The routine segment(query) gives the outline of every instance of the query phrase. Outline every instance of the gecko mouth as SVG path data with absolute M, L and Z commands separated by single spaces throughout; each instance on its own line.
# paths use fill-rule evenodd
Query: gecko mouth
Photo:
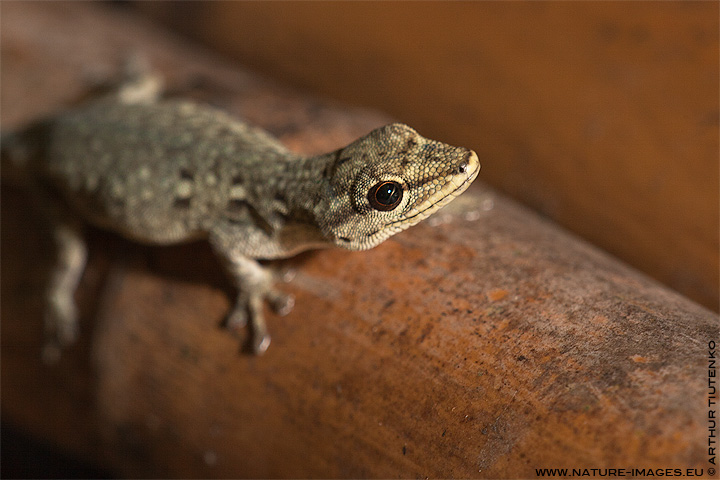
M 389 227 L 401 223 L 412 222 L 413 218 L 418 220 L 410 224 L 415 224 L 430 215 L 433 212 L 423 215 L 427 212 L 434 209 L 436 210 L 444 206 L 459 195 L 460 191 L 465 189 L 475 179 L 480 168 L 479 163 L 475 170 L 467 176 L 463 182 L 450 192 L 444 195 L 444 196 L 439 202 L 432 203 L 426 208 L 417 212 L 412 215 L 395 221 L 388 224 Z

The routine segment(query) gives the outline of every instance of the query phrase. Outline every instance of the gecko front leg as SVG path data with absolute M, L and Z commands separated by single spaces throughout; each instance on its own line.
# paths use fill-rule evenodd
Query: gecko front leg
M 235 303 L 227 317 L 226 327 L 232 330 L 239 330 L 249 324 L 251 329 L 248 344 L 251 350 L 256 354 L 261 354 L 265 352 L 270 344 L 270 340 L 263 313 L 263 302 L 267 301 L 273 311 L 280 315 L 284 315 L 290 312 L 295 304 L 293 296 L 280 291 L 275 288 L 273 274 L 269 269 L 263 266 L 256 260 L 239 254 L 226 246 L 219 237 L 215 236 L 210 239 L 211 245 L 228 273 L 237 291 Z

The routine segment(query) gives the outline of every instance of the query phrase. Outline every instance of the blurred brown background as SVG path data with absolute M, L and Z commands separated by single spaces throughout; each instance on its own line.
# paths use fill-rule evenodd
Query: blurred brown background
M 628 269 L 494 192 L 486 180 L 693 298 L 717 309 L 718 218 L 718 3 L 237 3 L 1 2 L 2 128 L 62 110 L 87 92 L 92 79 L 117 78 L 128 51 L 146 55 L 168 81 L 169 92 L 197 96 L 260 125 L 301 151 L 335 149 L 385 120 L 384 114 L 330 105 L 324 95 L 394 114 L 426 135 L 477 149 L 484 162 L 481 180 L 448 208 L 492 204 L 473 222 L 458 213 L 439 229 L 426 222 L 364 254 L 330 250 L 290 261 L 300 273 L 285 289 L 297 296 L 296 310 L 284 319 L 269 315 L 274 345 L 263 358 L 238 356 L 238 341 L 218 326 L 232 297 L 209 247 L 195 244 L 164 248 L 141 247 L 99 231 L 90 232 L 91 257 L 76 298 L 82 312 L 81 339 L 52 367 L 40 363 L 42 305 L 39 300 L 51 250 L 22 190 L 2 187 L 2 346 L 1 458 L 2 477 L 247 478 L 524 478 L 536 476 L 535 467 L 707 467 L 707 340 L 718 338 L 717 316 Z M 142 11 L 241 59 L 228 62 L 141 17 Z M 243 65 L 321 94 L 314 98 L 250 74 Z
M 417 128 L 423 135 L 476 149 L 484 166 L 480 177 L 562 225 L 709 308 L 718 311 L 718 183 L 718 2 L 488 2 L 466 3 L 409 2 L 389 3 L 321 2 L 147 2 L 137 6 L 154 17 L 272 77 L 348 102 L 380 109 Z

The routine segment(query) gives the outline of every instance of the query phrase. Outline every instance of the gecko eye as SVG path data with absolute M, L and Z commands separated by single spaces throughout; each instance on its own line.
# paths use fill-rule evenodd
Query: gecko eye
M 393 181 L 385 181 L 377 184 L 370 189 L 368 193 L 368 201 L 373 208 L 380 211 L 388 211 L 392 210 L 398 206 L 402 200 L 403 194 L 402 186 L 398 183 Z

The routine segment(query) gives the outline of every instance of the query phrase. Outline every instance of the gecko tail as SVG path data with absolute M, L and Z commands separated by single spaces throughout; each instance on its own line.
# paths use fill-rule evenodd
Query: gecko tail
M 44 154 L 44 149 L 47 144 L 48 126 L 46 121 L 39 121 L 17 131 L 6 131 L 0 132 L 0 178 L 4 184 L 20 186 L 26 186 L 31 182 L 33 166 Z

